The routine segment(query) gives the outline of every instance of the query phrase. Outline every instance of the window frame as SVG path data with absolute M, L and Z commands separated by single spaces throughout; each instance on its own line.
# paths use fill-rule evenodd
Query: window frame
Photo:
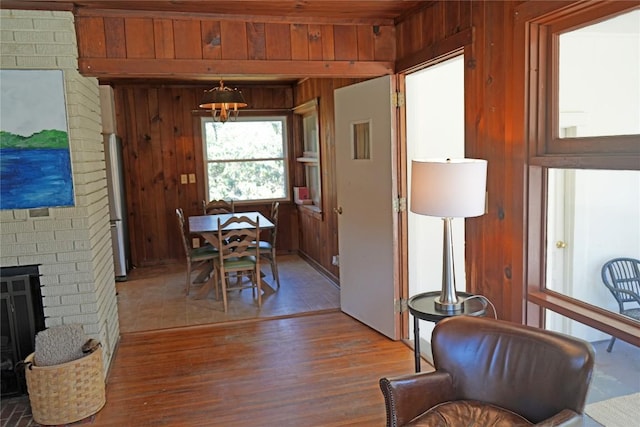
M 529 147 L 528 160 L 528 191 L 526 281 L 527 323 L 544 327 L 544 310 L 548 309 L 629 342 L 640 344 L 640 327 L 638 323 L 617 313 L 606 310 L 546 288 L 546 246 L 547 226 L 546 222 L 548 183 L 547 173 L 550 168 L 634 170 L 640 170 L 640 146 L 637 135 L 559 138 L 558 73 L 559 37 L 561 33 L 596 23 L 637 8 L 637 3 L 624 1 L 601 3 L 582 2 L 568 8 L 563 8 L 527 22 L 528 48 L 525 63 L 527 71 L 526 90 L 527 97 L 526 132 Z
M 282 161 L 284 165 L 284 190 L 285 196 L 281 198 L 257 199 L 234 199 L 235 205 L 259 204 L 270 203 L 276 201 L 283 202 L 287 202 L 291 201 L 291 184 L 289 150 L 289 123 L 290 117 L 286 114 L 276 114 L 272 115 L 242 115 L 233 121 L 238 122 L 277 121 L 282 122 L 282 147 L 283 157 L 273 158 L 269 158 L 249 159 L 254 161 L 275 160 Z M 205 186 L 205 198 L 209 200 L 210 196 L 209 188 L 210 186 L 208 175 L 208 167 L 209 163 L 230 163 L 237 162 L 239 159 L 231 159 L 223 161 L 213 161 L 208 158 L 207 149 L 206 123 L 215 122 L 212 116 L 202 116 L 200 120 L 202 140 Z
M 600 22 L 636 9 L 638 5 L 631 5 L 627 2 L 599 4 L 576 8 L 575 12 L 567 14 L 566 11 L 549 16 L 540 23 L 531 23 L 533 33 L 539 37 L 533 43 L 533 51 L 537 53 L 537 57 L 540 62 L 537 83 L 540 95 L 536 105 L 531 105 L 533 111 L 537 111 L 540 118 L 538 125 L 538 134 L 544 136 L 535 140 L 535 154 L 531 162 L 542 165 L 553 161 L 548 156 L 563 155 L 559 162 L 568 162 L 567 155 L 574 157 L 573 166 L 578 162 L 589 168 L 607 168 L 610 163 L 620 164 L 624 168 L 633 168 L 634 164 L 630 162 L 629 154 L 638 154 L 639 145 L 637 141 L 640 135 L 626 135 L 560 138 L 559 131 L 559 79 L 558 75 L 559 39 L 562 33 Z M 554 166 L 562 165 L 567 163 L 558 163 Z M 546 160 L 539 159 L 547 156 Z

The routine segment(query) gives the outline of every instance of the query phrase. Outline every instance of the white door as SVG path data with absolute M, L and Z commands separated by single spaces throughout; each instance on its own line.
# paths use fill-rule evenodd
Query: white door
M 392 116 L 395 112 L 391 102 L 392 85 L 390 75 L 335 90 L 336 159 L 341 305 L 342 311 L 393 339 L 399 339 L 400 316 L 394 309 L 399 289 L 398 279 L 397 252 L 394 235 L 398 214 L 394 212 L 395 155 L 395 143 L 392 130 Z

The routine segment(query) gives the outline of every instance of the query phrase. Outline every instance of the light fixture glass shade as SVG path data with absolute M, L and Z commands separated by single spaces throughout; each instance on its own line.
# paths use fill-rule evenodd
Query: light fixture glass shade
M 412 160 L 411 193 L 411 211 L 419 214 L 438 217 L 473 217 L 482 215 L 485 211 L 485 202 L 487 161 L 480 159 L 426 159 L 426 160 Z
M 219 87 L 215 87 L 209 90 L 205 90 L 203 97 L 199 105 L 200 108 L 210 109 L 214 120 L 225 122 L 231 117 L 233 119 L 237 118 L 238 114 L 238 108 L 242 108 L 248 106 L 241 92 L 237 89 L 232 89 L 224 86 L 224 85 L 221 79 Z

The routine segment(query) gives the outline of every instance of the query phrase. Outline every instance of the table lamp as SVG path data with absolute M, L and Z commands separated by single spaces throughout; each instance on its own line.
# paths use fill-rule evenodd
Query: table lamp
M 435 308 L 443 312 L 454 313 L 463 311 L 463 302 L 456 295 L 453 253 L 453 243 L 451 229 L 451 221 L 453 217 L 463 218 L 481 216 L 485 211 L 485 204 L 487 161 L 479 159 L 425 159 L 427 160 L 412 160 L 410 210 L 415 213 L 430 216 L 441 217 L 444 223 L 443 246 L 443 269 L 441 294 L 435 301 Z

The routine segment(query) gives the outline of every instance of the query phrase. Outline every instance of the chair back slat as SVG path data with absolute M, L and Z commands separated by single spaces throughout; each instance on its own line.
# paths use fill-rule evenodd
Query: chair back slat
M 204 199 L 202 202 L 203 207 L 203 211 L 205 215 L 209 215 L 225 213 L 234 213 L 235 211 L 234 200 L 229 201 L 220 199 L 221 200 L 214 200 L 207 202 Z
M 604 283 L 611 292 L 623 311 L 625 302 L 637 302 L 640 297 L 640 260 L 632 258 L 615 258 L 605 263 L 602 268 L 602 279 Z
M 220 257 L 222 262 L 227 259 L 232 258 L 237 258 L 247 256 L 260 256 L 252 248 L 252 244 L 258 237 L 260 232 L 259 219 L 254 220 L 244 215 L 239 217 L 232 217 L 223 223 L 218 217 L 218 241 L 221 253 Z M 244 228 L 233 228 L 225 231 L 225 229 L 235 224 L 242 224 Z
M 188 258 L 192 249 L 190 245 L 186 234 L 185 221 L 184 214 L 182 208 L 176 208 L 177 223 L 184 250 L 187 257 Z
M 273 249 L 276 247 L 277 232 L 278 226 L 279 207 L 280 203 L 278 202 L 273 202 L 271 210 L 271 221 L 274 225 L 274 227 L 270 229 L 269 235 L 270 237 L 270 243 Z

